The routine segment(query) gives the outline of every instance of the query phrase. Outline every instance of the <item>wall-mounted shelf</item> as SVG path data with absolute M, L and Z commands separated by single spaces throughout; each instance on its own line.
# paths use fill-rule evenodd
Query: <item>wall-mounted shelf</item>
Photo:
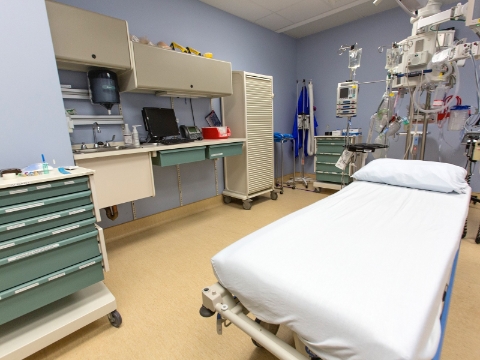
M 114 125 L 118 124 L 122 125 L 124 124 L 124 120 L 122 115 L 69 115 L 72 121 L 74 126 L 83 125 L 93 125 L 94 122 L 96 122 L 100 125 Z
M 84 89 L 61 88 L 62 93 L 62 97 L 65 99 L 77 99 L 90 100 L 90 95 L 88 90 Z

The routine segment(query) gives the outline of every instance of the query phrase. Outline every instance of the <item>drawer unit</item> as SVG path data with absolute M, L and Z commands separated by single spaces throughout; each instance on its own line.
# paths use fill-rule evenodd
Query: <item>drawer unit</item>
M 54 228 L 63 226 L 83 220 L 94 218 L 94 208 L 93 204 L 90 204 L 82 206 L 68 209 L 62 211 L 27 219 L 0 225 L 0 242 L 5 241 L 19 237 Z
M 243 143 L 230 143 L 232 144 L 212 145 L 206 147 L 205 157 L 208 159 L 214 159 L 229 156 L 239 155 L 243 153 L 242 152 Z
M 40 216 L 84 205 L 91 204 L 91 190 L 70 194 L 29 202 L 1 207 L 0 210 L 0 225 L 8 223 Z
M 65 268 L 4 291 L 0 293 L 0 325 L 26 314 L 41 307 L 71 294 L 79 290 L 94 284 L 104 279 L 102 265 L 102 257 L 101 255 L 88 260 Z
M 348 167 L 343 171 L 335 166 L 336 162 L 318 162 L 317 160 L 316 165 L 317 172 L 318 171 L 329 172 L 338 173 L 342 173 L 342 172 L 348 175 Z
M 199 147 L 186 148 L 182 148 L 167 150 L 158 151 L 158 155 L 152 158 L 152 164 L 160 166 L 169 166 L 176 165 L 193 162 L 205 160 L 205 152 L 206 146 L 197 146 Z
M 89 190 L 88 177 L 84 175 L 84 177 L 54 181 L 46 183 L 41 183 L 4 189 L 0 189 L 0 207 L 27 202 L 31 202 L 51 197 L 55 197 L 72 193 L 85 191 Z
M 340 172 L 329 172 L 317 171 L 316 174 L 316 180 L 318 181 L 335 183 L 340 184 L 342 183 L 342 173 Z M 351 179 L 347 174 L 343 175 L 343 183 L 348 184 L 351 182 Z
M 98 231 L 95 231 L 33 249 L 28 251 L 0 259 L 0 272 L 9 275 L 0 277 L 0 292 L 15 286 L 32 280 L 67 267 L 98 256 L 100 253 L 97 239 Z
M 321 154 L 316 154 L 316 160 L 317 164 L 319 162 L 336 163 L 340 157 L 341 155 L 341 153 L 319 153 Z
M 92 217 L 85 220 L 79 221 L 62 226 L 20 237 L 10 240 L 0 242 L 0 259 L 6 257 L 21 253 L 37 248 L 53 243 L 62 241 L 76 236 L 85 234 L 94 231 L 98 233 L 98 231 L 95 226 L 96 219 Z

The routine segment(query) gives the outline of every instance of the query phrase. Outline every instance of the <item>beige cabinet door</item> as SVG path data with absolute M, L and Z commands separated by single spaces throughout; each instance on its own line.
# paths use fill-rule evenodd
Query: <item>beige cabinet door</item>
M 46 0 L 46 6 L 55 54 L 59 69 L 85 71 L 92 67 L 104 67 L 112 69 L 126 70 L 131 68 L 127 22 L 125 21 L 66 5 Z

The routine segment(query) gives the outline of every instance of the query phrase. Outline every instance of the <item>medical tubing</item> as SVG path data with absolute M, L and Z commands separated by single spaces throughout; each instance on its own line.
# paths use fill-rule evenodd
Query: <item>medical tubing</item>
M 309 130 L 307 144 L 307 152 L 309 156 L 313 156 L 315 152 L 314 126 L 315 120 L 314 113 L 314 109 L 313 102 L 314 104 L 313 91 L 313 82 L 310 80 L 308 84 L 309 104 Z
M 480 95 L 479 82 L 477 70 L 474 57 L 472 53 L 470 51 L 470 58 L 471 58 L 474 70 L 476 83 L 477 93 L 476 91 L 477 99 L 477 113 L 479 113 L 480 111 Z
M 453 61 L 453 67 L 455 71 L 456 78 L 455 91 L 450 101 L 442 106 L 442 107 L 429 110 L 424 109 L 419 105 L 417 101 L 418 91 L 425 83 L 426 85 L 426 81 L 424 80 L 416 87 L 414 92 L 413 94 L 413 98 L 414 104 L 418 111 L 425 113 L 437 113 L 449 108 L 453 101 L 456 101 L 456 97 L 458 94 L 460 86 L 460 79 L 459 72 L 457 64 Z

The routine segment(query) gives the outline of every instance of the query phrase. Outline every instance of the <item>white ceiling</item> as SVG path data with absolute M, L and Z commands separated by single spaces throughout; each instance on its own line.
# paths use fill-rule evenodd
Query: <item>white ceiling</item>
M 199 0 L 205 3 L 244 19 L 279 33 L 283 33 L 295 38 L 300 38 L 306 36 L 393 8 L 398 6 L 395 0 L 384 0 L 377 6 L 373 5 L 373 0 Z M 456 0 L 442 0 L 443 3 L 452 3 Z

